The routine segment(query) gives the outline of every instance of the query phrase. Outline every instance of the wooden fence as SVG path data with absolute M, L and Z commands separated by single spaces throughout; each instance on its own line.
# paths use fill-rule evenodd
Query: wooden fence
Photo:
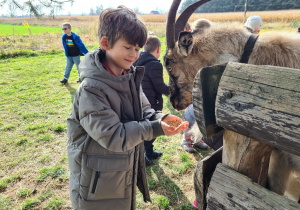
M 197 74 L 194 82 L 193 95 L 194 110 L 198 126 L 205 140 L 212 148 L 216 149 L 215 145 L 220 145 L 220 140 L 223 146 L 210 156 L 199 162 L 195 170 L 195 185 L 196 197 L 199 209 L 300 209 L 300 204 L 267 189 L 270 157 L 273 151 L 278 150 L 283 151 L 299 163 L 300 159 L 300 70 L 296 69 L 270 66 L 260 66 L 237 63 L 226 64 L 203 68 Z M 213 138 L 219 136 L 223 131 L 223 138 Z M 288 182 L 288 180 L 280 180 L 280 182 Z M 297 174 L 300 175 L 300 167 Z M 298 184 L 300 190 L 300 183 L 298 179 Z

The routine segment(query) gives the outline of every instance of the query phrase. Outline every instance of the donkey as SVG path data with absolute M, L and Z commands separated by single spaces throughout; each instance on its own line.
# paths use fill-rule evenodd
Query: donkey
M 185 9 L 175 23 L 176 14 L 181 0 L 173 0 L 168 16 L 166 30 L 166 42 L 167 46 L 166 53 L 164 57 L 164 65 L 169 75 L 170 95 L 170 100 L 174 108 L 181 111 L 192 103 L 192 91 L 194 79 L 199 69 L 209 66 L 229 62 L 239 62 L 241 61 L 244 48 L 248 40 L 252 36 L 249 31 L 241 27 L 222 25 L 203 20 L 202 29 L 200 26 L 196 31 L 190 32 L 182 32 L 185 25 L 192 13 L 200 6 L 211 0 L 204 0 L 196 2 Z M 257 39 L 248 60 L 248 64 L 261 65 L 269 65 L 294 68 L 300 69 L 300 35 L 275 34 L 269 35 L 266 33 Z M 271 190 L 283 195 L 284 194 L 297 203 L 300 197 L 300 157 L 286 153 L 280 150 L 274 149 L 271 157 L 269 169 L 269 182 Z M 285 179 L 279 181 L 276 179 L 275 174 Z

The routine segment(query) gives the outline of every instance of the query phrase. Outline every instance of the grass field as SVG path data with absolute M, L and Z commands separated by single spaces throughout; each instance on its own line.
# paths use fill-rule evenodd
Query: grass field
M 0 32 L 0 36 L 4 36 L 19 35 L 30 35 L 30 33 L 35 34 L 54 33 L 61 33 L 61 27 L 52 27 L 46 26 L 48 27 L 42 26 L 29 26 L 29 29 L 23 25 L 14 25 L 4 24 L 0 24 L 0 28 L 1 28 Z
M 68 85 L 62 85 L 58 82 L 63 78 L 65 59 L 61 39 L 62 34 L 60 24 L 67 21 L 71 22 L 74 26 L 74 31 L 80 35 L 89 51 L 98 47 L 98 39 L 96 35 L 97 27 L 97 20 L 93 17 L 86 17 L 61 17 L 56 20 L 46 19 L 37 19 L 25 20 L 30 24 L 31 35 L 26 27 L 22 25 L 24 19 L 8 19 L 4 21 L 0 19 L 0 33 L 5 31 L 6 35 L 0 34 L 0 55 L 14 54 L 19 57 L 11 58 L 4 56 L 5 59 L 0 59 L 0 70 L 2 75 L 0 81 L 0 209 L 71 209 L 69 198 L 68 178 L 66 120 L 71 110 L 73 98 L 78 85 L 76 69 L 73 68 Z M 164 152 L 164 156 L 155 162 L 153 166 L 147 168 L 148 181 L 152 203 L 144 203 L 141 194 L 137 195 L 137 209 L 193 209 L 191 205 L 195 198 L 193 183 L 193 174 L 196 163 L 213 151 L 200 151 L 194 154 L 186 153 L 180 145 L 181 139 L 181 134 L 171 137 L 159 137 L 154 145 L 157 150 Z M 298 15 L 296 19 L 273 22 L 265 22 L 261 31 L 295 31 L 299 24 L 300 19 Z M 161 37 L 162 45 L 162 58 L 165 50 L 165 22 L 146 22 L 148 29 Z M 164 112 L 175 114 L 182 117 L 183 112 L 178 112 L 172 108 L 168 98 L 164 96 Z M 33 52 L 46 52 L 42 54 L 36 53 L 34 57 L 26 51 L 22 55 L 23 49 Z M 168 74 L 164 72 L 165 81 L 168 82 Z M 85 35 L 89 35 L 89 39 L 84 39 Z M 242 25 L 240 18 L 238 24 Z M 50 53 L 52 49 L 56 53 Z

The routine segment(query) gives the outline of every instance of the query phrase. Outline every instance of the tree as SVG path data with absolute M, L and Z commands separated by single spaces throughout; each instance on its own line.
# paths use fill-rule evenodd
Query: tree
M 182 13 L 184 9 L 188 7 L 190 5 L 198 1 L 199 0 L 186 0 L 182 2 L 180 7 L 178 11 L 180 13 Z
M 141 14 L 143 13 L 141 12 L 140 11 L 138 7 L 134 7 L 136 8 L 133 8 L 133 10 L 135 13 L 140 15 Z
M 98 16 L 103 10 L 103 5 L 98 6 L 96 8 L 96 12 L 95 12 Z
M 92 8 L 90 8 L 90 12 L 89 15 L 91 16 L 95 14 L 94 11 L 94 9 Z
M 33 16 L 39 17 L 43 15 L 42 10 L 45 9 L 46 9 L 50 11 L 50 15 L 54 16 L 56 12 L 62 9 L 64 3 L 68 3 L 68 2 L 72 4 L 75 0 L 29 0 L 22 4 L 21 3 L 20 4 L 21 0 L 0 0 L 0 7 L 4 7 L 5 5 L 11 8 L 13 4 L 17 10 L 23 11 L 25 10 L 29 11 L 29 13 L 35 15 Z
M 196 10 L 195 13 L 204 13 L 225 12 L 234 12 L 232 11 L 240 12 L 245 11 L 245 0 L 215 0 L 208 2 L 203 5 Z M 256 0 L 254 1 L 248 1 L 247 4 L 247 11 L 259 11 L 276 10 L 299 9 L 300 9 L 300 1 L 298 0 L 288 0 L 284 1 L 280 0 Z M 179 11 L 179 13 L 183 12 L 184 9 L 190 5 L 198 1 L 199 0 L 184 0 L 181 5 Z
M 52 1 L 50 4 L 50 17 L 51 15 L 53 19 L 55 18 L 55 14 L 61 10 L 62 10 L 63 6 L 63 3 L 62 2 L 58 2 Z
M 16 5 L 11 2 L 8 3 L 9 12 L 9 16 L 13 18 L 14 17 L 15 17 L 17 7 L 16 9 Z

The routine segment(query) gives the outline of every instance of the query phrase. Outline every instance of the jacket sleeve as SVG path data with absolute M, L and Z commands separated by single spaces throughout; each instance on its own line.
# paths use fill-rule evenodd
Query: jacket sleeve
M 65 56 L 68 56 L 68 51 L 65 40 L 65 35 L 66 34 L 62 35 L 62 42 L 65 52 Z
M 165 95 L 169 95 L 170 94 L 169 89 L 169 85 L 165 84 L 163 78 L 163 68 L 161 63 L 157 62 L 156 61 L 154 65 L 152 65 L 152 68 L 150 73 L 149 71 L 149 76 L 153 85 L 153 86 L 157 92 Z
M 162 129 L 160 124 L 162 119 L 167 115 L 160 112 L 156 112 L 151 106 L 145 94 L 141 91 L 141 96 L 140 96 L 142 104 L 143 116 L 145 118 L 149 119 L 152 127 L 153 129 L 153 138 L 155 138 L 159 136 L 164 135 L 164 133 Z M 141 89 L 142 91 L 142 88 Z
M 80 93 L 78 100 L 78 105 L 79 121 L 81 125 L 89 135 L 103 147 L 111 151 L 118 152 L 129 150 L 133 148 L 137 145 L 145 140 L 149 140 L 153 139 L 153 130 L 151 122 L 147 119 L 142 120 L 138 122 L 136 121 L 131 121 L 124 123 L 121 122 L 118 115 L 114 111 L 111 107 L 105 95 L 99 90 L 95 88 L 88 87 L 84 87 Z
M 88 53 L 88 50 L 87 49 L 78 35 L 77 35 L 75 40 L 77 40 L 75 42 L 77 46 L 80 50 L 80 52 L 84 54 Z

